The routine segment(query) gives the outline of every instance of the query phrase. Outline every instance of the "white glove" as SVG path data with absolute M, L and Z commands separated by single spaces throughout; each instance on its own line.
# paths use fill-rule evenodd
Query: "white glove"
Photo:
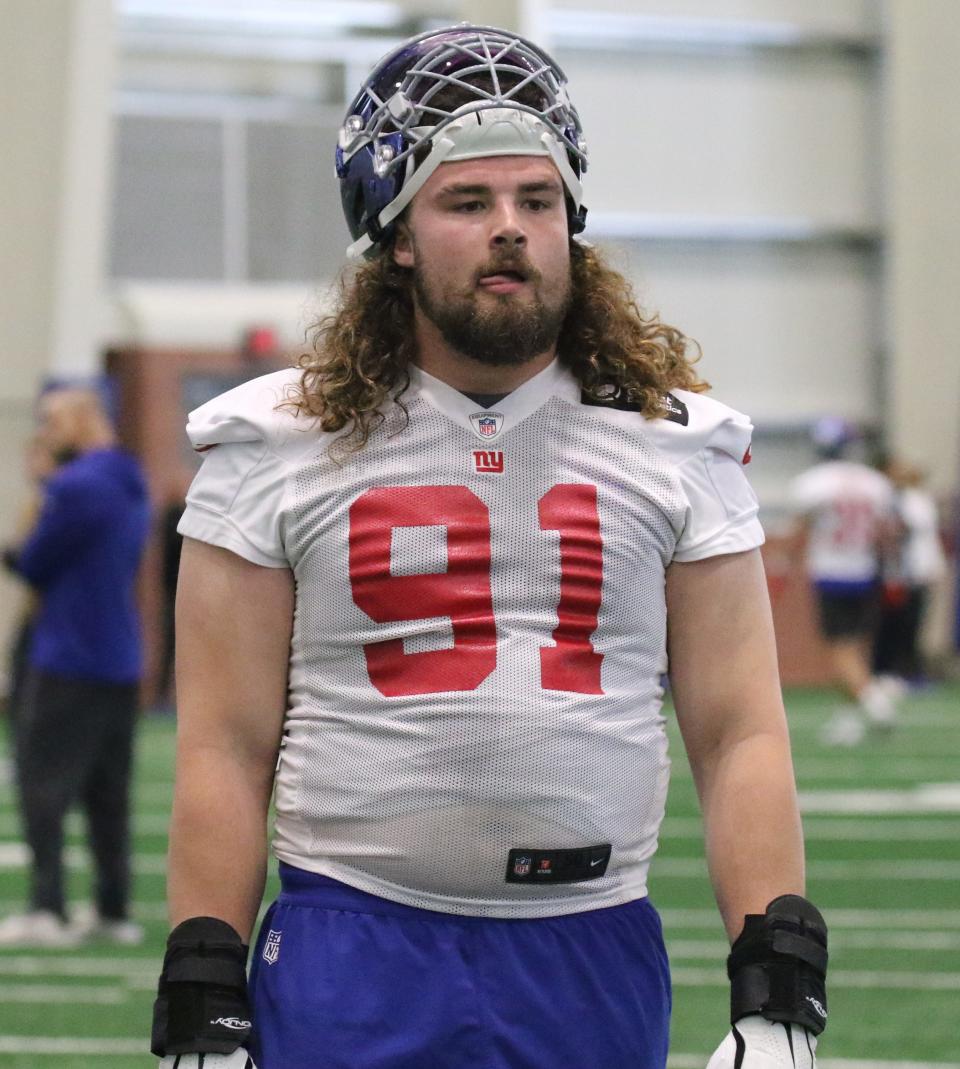
M 815 1052 L 818 1039 L 803 1026 L 768 1021 L 760 1015 L 749 1015 L 738 1020 L 708 1062 L 707 1069 L 816 1069 Z
M 230 1054 L 194 1054 L 168 1055 L 159 1062 L 159 1069 L 256 1069 L 254 1062 L 246 1050 L 239 1048 Z

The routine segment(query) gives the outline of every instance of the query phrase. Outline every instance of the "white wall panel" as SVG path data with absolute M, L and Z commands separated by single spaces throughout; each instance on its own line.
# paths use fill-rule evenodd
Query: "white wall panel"
M 807 28 L 845 33 L 874 30 L 880 14 L 880 0 L 724 0 L 720 3 L 715 0 L 621 0 L 615 3 L 609 0 L 591 6 L 593 10 L 612 11 L 672 18 L 705 18 L 731 21 L 739 19 L 781 21 L 790 21 Z M 583 0 L 550 0 L 550 8 L 583 10 L 587 7 Z
M 875 284 L 868 261 L 855 252 L 829 247 L 682 245 L 643 243 L 613 254 L 614 263 L 634 280 L 640 305 L 699 341 L 704 353 L 699 369 L 719 398 L 747 412 L 757 424 L 796 424 L 827 413 L 874 421 L 872 360 L 875 349 Z
M 892 333 L 891 404 L 891 435 L 897 450 L 929 471 L 932 486 L 940 493 L 957 495 L 960 488 L 960 317 L 957 309 L 960 286 L 960 83 L 955 62 L 960 44 L 960 4 L 953 0 L 899 0 L 891 8 L 890 106 L 887 166 L 890 174 L 891 246 L 888 297 Z
M 581 52 L 559 53 L 584 125 L 590 151 L 590 166 L 586 179 L 587 204 L 604 210 L 735 215 L 800 215 L 832 223 L 869 224 L 875 221 L 877 193 L 873 171 L 871 86 L 859 63 L 835 57 L 813 55 L 775 56 L 770 54 L 707 56 Z
M 47 373 L 87 374 L 96 358 L 98 298 L 102 286 L 101 257 L 107 195 L 108 103 L 112 64 L 110 0 L 87 0 L 81 5 L 68 0 L 4 0 L 0 46 L 0 75 L 5 81 L 0 118 L 0 142 L 4 147 L 4 166 L 0 170 L 0 451 L 5 461 L 0 477 L 0 544 L 12 539 L 26 497 L 23 452 L 33 426 L 33 404 L 37 387 Z M 5 649 L 21 605 L 19 585 L 5 576 L 0 579 L 0 649 Z

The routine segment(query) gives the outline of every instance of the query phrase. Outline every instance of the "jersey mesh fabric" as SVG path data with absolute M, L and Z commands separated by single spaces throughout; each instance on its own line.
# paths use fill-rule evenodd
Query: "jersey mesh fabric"
M 575 383 L 554 372 L 525 392 L 527 411 L 511 416 L 508 397 L 503 432 L 483 443 L 467 417 L 471 403 L 436 404 L 449 394 L 411 391 L 406 419 L 395 409 L 362 451 L 346 458 L 330 455 L 326 437 L 291 462 L 277 527 L 297 585 L 289 707 L 277 780 L 275 853 L 284 861 L 405 904 L 455 913 L 504 917 L 558 916 L 642 897 L 663 814 L 668 771 L 659 679 L 666 666 L 664 576 L 695 510 L 681 473 L 712 436 L 653 426 L 637 414 L 581 405 Z M 563 884 L 520 885 L 505 881 L 509 850 L 583 848 L 611 842 L 612 857 L 604 877 Z M 558 684 L 547 666 L 564 589 L 582 613 L 596 584 L 597 619 L 578 623 L 582 662 Z M 726 529 L 701 554 L 748 548 L 762 539 L 755 517 L 738 504 Z M 716 423 L 721 406 L 698 398 L 699 425 Z M 477 460 L 480 447 L 498 457 L 502 470 Z

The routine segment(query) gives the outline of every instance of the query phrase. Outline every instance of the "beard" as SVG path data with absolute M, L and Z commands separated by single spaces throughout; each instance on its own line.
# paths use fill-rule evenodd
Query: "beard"
M 533 284 L 533 300 L 507 295 L 490 294 L 482 308 L 475 289 L 465 293 L 439 293 L 417 261 L 413 268 L 413 284 L 418 304 L 423 313 L 437 328 L 446 344 L 459 353 L 485 365 L 502 367 L 521 365 L 548 351 L 556 344 L 571 302 L 571 283 L 568 275 L 562 288 L 548 304 L 540 292 L 541 275 L 526 262 L 522 264 L 523 273 Z M 496 264 L 479 271 L 476 279 L 499 270 L 510 270 L 514 265 Z

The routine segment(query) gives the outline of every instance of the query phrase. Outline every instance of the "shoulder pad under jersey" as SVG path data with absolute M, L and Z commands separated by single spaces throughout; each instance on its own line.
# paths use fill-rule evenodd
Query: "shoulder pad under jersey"
M 295 436 L 311 430 L 316 434 L 316 427 L 283 403 L 291 400 L 301 374 L 299 368 L 289 368 L 250 380 L 208 401 L 189 414 L 187 433 L 194 449 L 201 452 L 220 444 L 265 441 L 276 449 Z
M 667 415 L 646 420 L 644 430 L 654 445 L 676 463 L 681 463 L 707 447 L 726 453 L 743 465 L 749 463 L 753 426 L 749 418 L 742 413 L 708 396 L 683 390 L 673 390 L 666 398 Z
M 708 446 L 729 454 L 742 464 L 750 463 L 750 444 L 753 427 L 747 416 L 706 395 L 676 389 L 664 395 L 664 415 L 645 420 L 645 431 L 656 446 L 678 463 Z M 641 412 L 641 405 L 622 398 L 619 391 L 603 399 L 595 399 L 582 392 L 581 403 L 588 405 L 625 412 Z

